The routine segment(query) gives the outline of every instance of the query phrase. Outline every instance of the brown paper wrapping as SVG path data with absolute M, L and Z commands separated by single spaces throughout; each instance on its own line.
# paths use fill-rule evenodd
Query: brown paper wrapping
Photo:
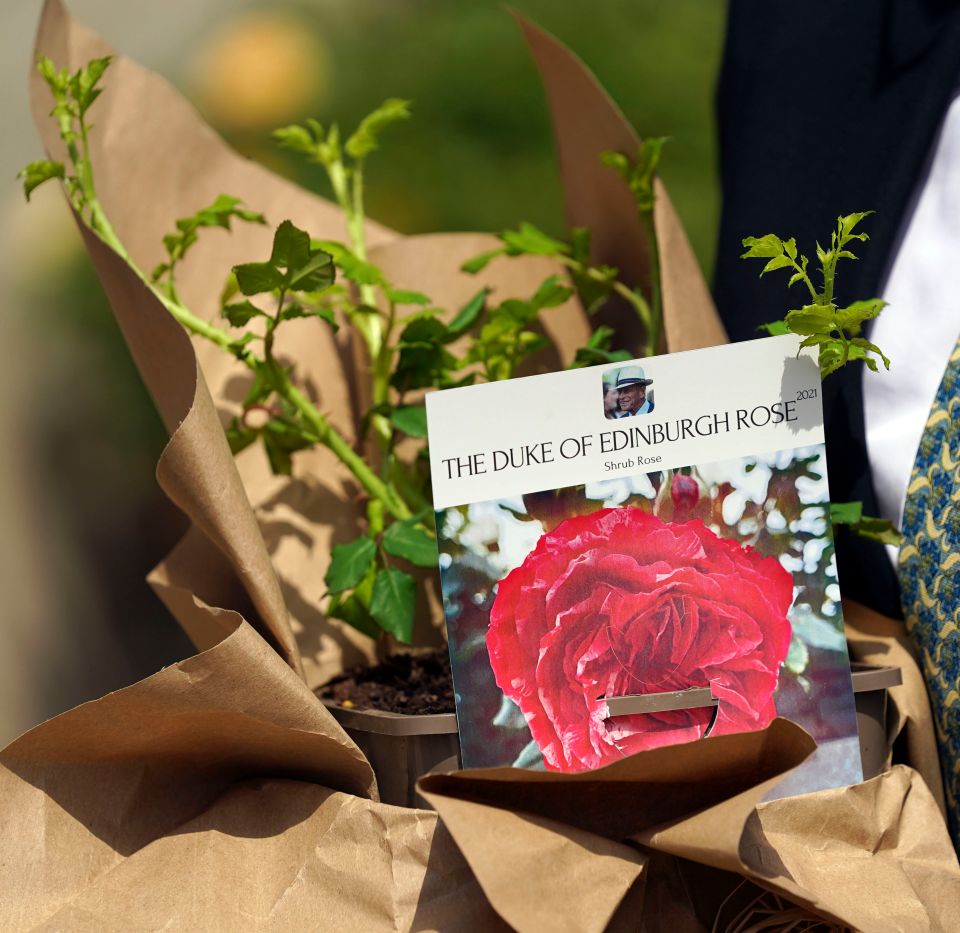
M 859 604 L 844 600 L 843 608 L 849 648 L 852 658 L 859 662 L 882 666 L 895 666 L 901 669 L 903 684 L 888 690 L 893 712 L 888 721 L 888 744 L 891 749 L 891 759 L 895 751 L 900 761 L 908 761 L 926 783 L 940 810 L 946 819 L 945 797 L 931 709 L 922 672 L 917 662 L 914 645 L 901 622 L 889 619 Z
M 351 478 L 324 449 L 300 455 L 294 479 L 271 476 L 259 449 L 231 458 L 220 426 L 243 395 L 247 374 L 215 348 L 189 339 L 132 271 L 94 236 L 82 230 L 86 246 L 138 366 L 171 435 L 156 470 L 161 487 L 191 519 L 191 531 L 151 576 L 151 583 L 198 648 L 198 655 L 41 725 L 0 752 L 0 811 L 6 832 L 0 875 L 2 929 L 499 930 L 709 930 L 722 897 L 744 878 L 826 918 L 869 930 L 948 929 L 959 910 L 960 874 L 931 788 L 937 783 L 928 708 L 890 622 L 863 615 L 861 656 L 885 658 L 906 668 L 894 725 L 918 772 L 899 765 L 865 785 L 769 803 L 757 803 L 772 784 L 809 754 L 813 743 L 798 727 L 778 720 L 766 731 L 648 752 L 593 774 L 576 776 L 504 770 L 429 776 L 421 784 L 435 811 L 380 805 L 369 765 L 309 689 L 372 649 L 359 636 L 321 615 L 322 579 L 331 545 L 350 536 L 357 515 Z M 318 236 L 342 237 L 344 224 L 336 208 L 235 155 L 165 82 L 119 56 L 97 107 L 93 147 L 101 200 L 136 262 L 148 269 L 160 258 L 160 235 L 221 192 L 241 197 L 275 224 L 288 217 Z M 544 78 L 556 129 L 570 222 L 594 227 L 597 260 L 618 265 L 631 282 L 650 274 L 644 235 L 625 193 L 595 159 L 604 148 L 633 149 L 637 139 L 596 81 L 568 51 L 529 23 L 520 22 Z M 463 302 L 480 284 L 456 268 L 491 242 L 481 234 L 403 237 L 371 222 L 367 228 L 374 261 L 449 307 Z M 678 351 L 725 340 L 681 226 L 661 185 L 655 219 L 661 241 L 667 346 Z M 279 350 L 295 363 L 309 391 L 347 436 L 354 436 L 359 411 L 353 386 L 354 349 L 302 320 L 285 326 Z M 182 277 L 181 292 L 192 308 L 213 318 L 219 285 L 207 272 L 268 254 L 269 230 L 241 227 L 202 238 Z M 47 0 L 41 19 L 37 48 L 69 68 L 110 51 L 101 40 L 71 20 L 58 0 Z M 583 311 L 572 301 L 545 324 L 555 347 L 540 362 L 545 369 L 564 363 L 589 331 Z M 503 295 L 529 293 L 552 269 L 548 262 L 497 260 L 483 281 Z M 60 155 L 45 88 L 33 74 L 30 89 L 36 121 L 49 153 Z

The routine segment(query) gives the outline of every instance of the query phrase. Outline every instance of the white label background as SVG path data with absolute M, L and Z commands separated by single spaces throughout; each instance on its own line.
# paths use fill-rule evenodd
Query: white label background
M 643 367 L 656 401 L 653 413 L 615 420 L 605 418 L 602 402 L 603 374 L 632 364 L 628 362 L 540 375 L 429 393 L 426 398 L 431 466 L 435 508 L 499 499 L 536 491 L 566 487 L 632 473 L 662 470 L 820 443 L 824 442 L 819 371 L 812 349 L 797 355 L 800 338 L 788 335 L 631 361 Z M 677 420 L 715 414 L 729 414 L 730 430 L 707 436 L 639 446 L 606 453 L 601 450 L 601 433 L 668 422 L 675 437 Z M 539 444 L 552 441 L 553 462 L 493 471 L 493 452 Z M 737 429 L 737 409 L 751 410 L 776 403 L 791 403 L 794 420 Z M 443 462 L 449 458 L 465 458 L 483 453 L 486 472 L 459 476 Z M 592 444 L 584 455 L 564 459 L 559 452 L 564 439 L 591 436 Z M 632 460 L 635 466 L 609 470 L 606 463 Z M 638 463 L 638 456 L 662 458 L 658 462 Z M 571 441 L 564 448 L 572 454 L 580 445 Z M 815 395 L 798 401 L 800 391 Z

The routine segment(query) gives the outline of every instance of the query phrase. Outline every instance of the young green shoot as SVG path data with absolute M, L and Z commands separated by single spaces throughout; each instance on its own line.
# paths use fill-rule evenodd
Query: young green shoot
M 741 242 L 746 249 L 741 258 L 758 258 L 766 260 L 760 276 L 783 268 L 791 272 L 787 287 L 803 285 L 810 300 L 799 308 L 787 312 L 783 319 L 763 325 L 762 329 L 773 335 L 791 333 L 804 337 L 800 348 L 817 347 L 821 377 L 825 378 L 853 360 L 862 360 L 872 372 L 878 372 L 880 363 L 888 370 L 891 362 L 879 348 L 861 335 L 864 323 L 880 315 L 887 303 L 879 298 L 855 301 L 839 308 L 834 300 L 837 269 L 840 259 L 855 260 L 854 243 L 868 241 L 869 235 L 855 228 L 873 212 L 867 211 L 838 217 L 836 227 L 832 230 L 828 250 L 816 243 L 816 255 L 819 266 L 819 288 L 810 277 L 808 256 L 800 253 L 794 238 L 783 239 L 772 232 L 760 237 L 747 237 Z M 858 535 L 887 544 L 899 544 L 900 534 L 890 521 L 863 515 L 861 502 L 833 503 L 830 510 L 833 525 L 847 525 Z

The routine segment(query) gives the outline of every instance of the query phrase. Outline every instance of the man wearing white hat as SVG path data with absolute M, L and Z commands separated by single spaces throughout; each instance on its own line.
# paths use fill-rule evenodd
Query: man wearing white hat
M 618 410 L 615 417 L 622 418 L 652 412 L 654 407 L 652 398 L 646 399 L 646 387 L 654 381 L 645 377 L 644 369 L 638 365 L 630 365 L 620 369 L 617 376 L 616 387 L 618 395 Z

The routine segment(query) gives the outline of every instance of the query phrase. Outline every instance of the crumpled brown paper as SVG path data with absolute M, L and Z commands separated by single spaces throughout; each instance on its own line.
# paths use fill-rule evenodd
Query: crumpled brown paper
M 0 812 L 6 832 L 0 871 L 0 925 L 5 929 L 503 929 L 708 929 L 729 886 L 749 880 L 821 915 L 870 930 L 947 929 L 957 913 L 960 874 L 933 797 L 917 773 L 901 767 L 858 787 L 757 805 L 768 786 L 812 750 L 809 737 L 787 722 L 762 732 L 655 750 L 586 777 L 497 770 L 428 777 L 422 785 L 436 812 L 380 805 L 367 761 L 318 702 L 309 687 L 371 650 L 357 635 L 322 616 L 319 605 L 329 547 L 351 534 L 355 517 L 352 479 L 324 449 L 300 456 L 295 479 L 273 477 L 257 448 L 232 459 L 219 425 L 244 392 L 247 374 L 217 349 L 189 339 L 129 268 L 95 237 L 83 230 L 84 241 L 141 373 L 172 436 L 157 469 L 158 482 L 193 522 L 189 533 L 152 576 L 152 583 L 201 653 L 132 686 L 64 714 L 22 736 L 0 753 Z M 224 192 L 237 195 L 276 224 L 287 216 L 319 237 L 343 236 L 338 210 L 232 153 L 163 80 L 118 57 L 97 106 L 93 149 L 101 199 L 133 258 L 146 269 L 160 257 L 160 237 L 180 217 Z M 596 260 L 618 265 L 631 282 L 649 275 L 643 235 L 626 192 L 596 167 L 600 150 L 635 146 L 635 136 L 593 78 L 558 42 L 523 23 L 553 109 L 571 222 L 594 227 Z M 480 234 L 404 237 L 371 223 L 367 231 L 376 263 L 403 271 L 403 283 L 453 307 L 479 285 L 455 268 L 492 241 Z M 662 241 L 667 346 L 675 351 L 724 341 L 724 336 L 678 220 L 661 187 L 655 220 Z M 313 396 L 349 437 L 360 414 L 352 390 L 353 348 L 305 320 L 281 330 L 280 352 L 295 361 Z M 183 273 L 180 291 L 193 308 L 214 317 L 218 284 L 208 273 L 269 252 L 269 231 L 244 227 L 201 239 Z M 37 48 L 69 68 L 109 51 L 101 40 L 71 21 L 58 0 L 47 0 L 41 19 Z M 572 301 L 547 323 L 555 347 L 540 364 L 561 364 L 588 332 L 583 311 Z M 497 260 L 485 280 L 502 294 L 530 292 L 550 269 L 549 263 Z M 34 112 L 49 153 L 60 155 L 45 89 L 35 75 L 30 78 Z M 898 700 L 910 752 L 924 748 L 922 703 Z

